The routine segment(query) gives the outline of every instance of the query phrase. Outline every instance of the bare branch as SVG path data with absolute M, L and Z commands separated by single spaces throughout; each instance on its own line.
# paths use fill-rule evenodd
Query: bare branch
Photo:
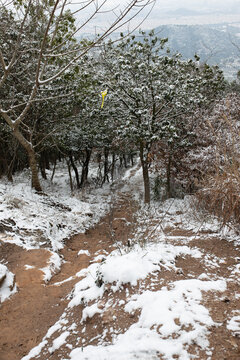
M 61 0 L 57 0 L 51 13 L 46 28 L 42 42 L 39 54 L 37 67 L 36 72 L 36 83 L 37 87 L 39 85 L 38 81 L 40 73 L 41 62 L 44 48 L 47 41 L 47 39 L 49 31 L 50 26 L 52 22 L 58 5 L 60 1 Z M 44 70 L 43 68 L 42 72 Z
M 11 119 L 7 113 L 3 110 L 0 108 L 0 115 L 2 115 L 2 116 L 10 127 L 12 129 L 14 129 L 13 123 Z
M 35 100 L 39 86 L 49 83 L 60 76 L 80 59 L 83 55 L 87 53 L 93 48 L 98 45 L 111 34 L 115 31 L 129 23 L 133 19 L 148 5 L 154 5 L 155 0 L 131 0 L 127 6 L 117 15 L 115 19 L 102 34 L 89 45 L 84 48 L 79 47 L 72 51 L 74 52 L 78 52 L 76 56 L 52 76 L 46 79 L 41 79 L 43 78 L 47 62 L 46 57 L 49 56 L 60 56 L 60 54 L 56 54 L 44 53 L 44 51 L 47 46 L 47 39 L 48 41 L 51 25 L 56 14 L 60 9 L 60 13 L 57 18 L 49 46 L 51 48 L 65 7 L 68 1 L 64 0 L 61 5 L 61 0 L 56 0 L 54 5 L 49 15 L 38 56 L 35 77 L 35 84 L 33 87 L 28 100 L 26 103 L 19 104 L 6 111 L 1 108 L 0 112 L 12 129 L 16 129 L 24 119 L 33 102 L 38 101 L 38 99 Z M 32 0 L 30 0 L 22 21 L 17 40 L 13 56 L 8 66 L 5 64 L 3 55 L 0 53 L 0 62 L 7 73 L 10 72 L 17 56 L 26 20 L 29 13 Z M 87 2 L 81 2 L 81 7 L 79 11 L 94 3 L 96 7 L 92 15 L 77 30 L 82 29 L 89 21 L 93 19 L 96 14 L 101 12 L 103 6 L 108 0 L 104 0 L 100 3 L 90 0 Z M 10 118 L 8 114 L 18 108 L 25 105 L 24 109 L 15 121 Z M 6 78 L 6 74 L 1 81 L 4 82 Z M 56 49 L 51 49 L 51 51 L 56 51 Z M 135 13 L 131 15 L 132 10 Z M 129 14 L 131 16 L 127 18 Z
M 50 137 L 55 133 L 57 132 L 56 128 L 55 130 L 53 130 L 44 136 L 38 143 L 33 146 L 33 148 L 36 148 L 40 146 L 43 141 Z
M 146 0 L 144 4 L 141 5 L 141 6 L 134 15 L 131 16 L 129 20 L 123 21 L 122 20 L 126 18 L 129 13 L 138 5 L 138 7 L 139 7 L 138 3 L 142 3 L 144 1 L 142 0 L 133 0 L 127 6 L 105 31 L 105 32 L 88 47 L 78 55 L 73 58 L 66 66 L 59 70 L 56 74 L 49 78 L 44 80 L 38 79 L 37 83 L 41 85 L 46 84 L 52 81 L 58 77 L 63 73 L 85 54 L 91 50 L 94 47 L 100 43 L 107 37 L 115 31 L 117 30 L 128 23 L 139 14 L 142 10 L 144 8 L 150 4 L 154 5 L 155 4 L 155 0 Z M 42 53 L 41 56 L 43 55 Z
M 85 10 L 89 5 L 90 7 L 90 5 L 95 3 L 95 0 L 89 0 L 91 1 L 83 2 L 85 5 L 82 6 L 82 7 L 75 11 L 71 12 L 72 15 L 75 15 L 83 10 Z M 74 3 L 75 5 L 78 4 L 80 5 L 82 3 Z M 104 4 L 106 1 L 108 0 L 104 0 Z
M 51 100 L 68 97 L 74 94 L 73 92 L 69 92 L 69 93 L 54 96 L 50 96 L 42 98 L 38 98 L 31 100 L 30 101 L 31 104 L 38 103 Z M 3 113 L 8 114 L 21 107 L 25 106 L 30 102 L 28 101 L 29 102 L 24 102 L 17 105 L 13 106 L 7 110 L 6 111 L 2 109 L 2 112 L 5 112 Z
M 101 5 L 96 7 L 95 11 L 85 20 L 81 26 L 77 27 L 75 31 L 71 34 L 71 39 L 75 37 L 74 36 L 86 26 L 99 12 L 102 7 L 106 2 L 108 0 L 104 0 L 104 1 Z M 55 48 L 51 49 L 51 54 L 47 54 L 46 52 L 45 56 L 49 57 L 57 56 L 52 52 L 59 50 L 57 49 L 61 49 L 69 40 L 70 39 L 65 39 L 64 41 L 57 46 Z M 90 5 L 90 3 L 94 3 L 95 1 L 96 0 L 91 0 L 86 6 L 86 7 Z M 78 52 L 80 48 L 76 48 L 76 49 L 71 52 Z M 75 12 L 75 13 L 80 11 L 84 9 L 85 8 L 81 8 L 81 9 Z M 62 54 L 58 55 L 61 56 L 61 55 Z
M 56 22 L 55 28 L 54 31 L 50 45 L 51 47 L 52 45 L 54 40 L 57 33 L 57 32 L 61 18 L 62 18 L 63 14 L 67 1 L 68 0 L 64 0 L 64 2 L 61 9 L 60 14 L 57 19 Z
M 0 62 L 2 66 L 4 73 L 6 72 L 7 68 L 6 63 L 5 63 L 3 55 L 1 49 L 0 50 Z
M 8 0 L 4 1 L 6 2 L 0 1 L 1 6 L 3 7 L 7 7 L 13 4 L 14 1 L 12 0 L 6 1 Z

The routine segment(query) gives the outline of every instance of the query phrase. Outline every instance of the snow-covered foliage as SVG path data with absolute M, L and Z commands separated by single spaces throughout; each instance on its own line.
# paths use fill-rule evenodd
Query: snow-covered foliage
M 14 183 L 10 183 L 3 180 L 0 183 L 0 219 L 1 239 L 7 242 L 14 243 L 27 249 L 43 247 L 56 251 L 63 248 L 65 239 L 76 233 L 84 232 L 88 228 L 97 222 L 107 210 L 110 197 L 104 192 L 100 193 L 97 189 L 93 189 L 85 200 L 81 200 L 81 191 L 74 196 L 71 195 L 68 183 L 68 175 L 64 169 L 60 167 L 56 172 L 53 184 L 47 180 L 44 183 L 44 190 L 49 193 L 51 190 L 51 195 L 40 195 L 31 189 L 31 184 L 27 171 L 16 177 Z M 54 266 L 59 266 L 55 260 Z M 50 276 L 46 274 L 46 280 Z
M 192 61 L 183 61 L 179 54 L 170 54 L 164 49 L 167 39 L 159 39 L 152 30 L 148 35 L 141 31 L 139 39 L 134 36 L 123 41 L 115 47 L 110 43 L 106 50 L 106 54 L 103 61 L 106 66 L 106 73 L 110 75 L 107 82 L 111 90 L 109 94 L 110 99 L 122 109 L 122 121 L 119 129 L 124 139 L 130 137 L 135 143 L 141 140 L 149 144 L 163 138 L 169 143 L 177 142 L 181 130 L 179 126 L 182 120 L 181 115 L 190 113 L 197 106 L 211 101 L 212 97 L 217 95 L 223 84 L 222 73 L 216 68 L 212 68 L 206 65 L 202 67 Z
M 159 39 L 152 31 L 147 34 L 141 31 L 139 38 L 133 36 L 123 40 L 116 46 L 110 42 L 105 48 L 103 55 L 103 63 L 106 71 L 101 75 L 107 77 L 106 86 L 110 87 L 108 107 L 115 108 L 113 116 L 117 126 L 115 137 L 120 143 L 134 146 L 139 150 L 143 172 L 143 178 L 145 186 L 145 203 L 150 201 L 149 191 L 148 166 L 152 156 L 151 152 L 153 145 L 158 144 L 158 154 L 166 153 L 169 160 L 173 153 L 190 146 L 193 135 L 193 129 L 188 118 L 196 109 L 210 104 L 218 95 L 224 86 L 222 73 L 215 67 L 211 67 L 206 64 L 202 66 L 192 60 L 186 61 L 182 60 L 180 54 L 171 54 L 165 49 L 166 39 Z M 109 116 L 109 111 L 105 113 Z

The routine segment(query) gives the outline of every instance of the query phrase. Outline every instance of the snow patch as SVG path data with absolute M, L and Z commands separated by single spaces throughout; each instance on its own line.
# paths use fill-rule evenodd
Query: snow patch
M 0 265 L 0 303 L 4 302 L 7 299 L 12 295 L 17 292 L 17 288 L 15 283 L 14 280 L 14 274 L 8 270 L 8 269 L 5 265 L 1 264 Z
M 26 264 L 25 266 L 24 264 L 24 266 L 26 270 L 33 269 L 35 268 L 35 266 Z
M 192 255 L 190 256 L 199 258 L 203 255 L 198 249 L 191 249 L 186 246 L 174 246 L 170 244 L 164 244 L 160 242 L 156 244 L 150 244 L 144 249 L 137 244 L 131 251 L 121 255 L 119 254 L 118 250 L 112 252 L 101 264 L 97 263 L 93 263 L 86 269 L 82 270 L 76 274 L 79 277 L 86 276 L 76 284 L 73 293 L 71 294 L 72 298 L 69 304 L 70 307 L 76 306 L 82 303 L 87 303 L 90 301 L 102 296 L 104 292 L 104 284 L 110 283 L 113 291 L 117 291 L 121 286 L 121 285 L 129 283 L 133 286 L 137 285 L 138 280 L 146 278 L 147 275 L 156 271 L 161 271 L 161 268 L 168 269 L 177 269 L 175 266 L 175 260 L 177 256 Z
M 70 333 L 69 331 L 64 331 L 66 332 L 63 332 L 60 336 L 55 339 L 54 339 L 52 347 L 49 348 L 49 353 L 51 354 L 56 350 L 60 348 L 66 341 L 67 337 L 71 334 Z
M 227 329 L 233 332 L 235 336 L 236 335 L 240 335 L 240 315 L 236 315 L 238 316 L 233 316 L 227 323 Z M 240 314 L 240 311 L 238 311 L 239 312 Z
M 79 360 L 80 358 L 86 360 L 104 360 L 108 359 L 115 360 L 122 360 L 135 358 L 143 360 L 152 359 L 158 359 L 160 354 L 164 359 L 173 360 L 178 356 L 179 360 L 188 360 L 192 359 L 192 355 L 188 351 L 188 347 L 193 343 L 197 344 L 200 348 L 206 350 L 209 344 L 207 339 L 208 327 L 214 324 L 207 309 L 199 303 L 202 298 L 201 291 L 224 291 L 226 288 L 226 282 L 221 280 L 215 281 L 203 281 L 190 279 L 178 281 L 172 284 L 172 289 L 168 290 L 165 288 L 157 292 L 146 291 L 142 294 L 133 296 L 125 307 L 126 311 L 131 312 L 141 308 L 141 314 L 138 322 L 132 325 L 126 332 L 115 337 L 112 345 L 87 346 L 84 348 L 76 348 L 70 354 L 71 360 Z M 182 329 L 183 324 L 186 328 Z
M 99 313 L 99 314 L 103 312 L 103 310 L 101 310 L 98 308 L 98 304 L 96 303 L 90 306 L 85 307 L 83 310 L 82 315 L 82 320 L 80 321 L 84 322 L 87 318 L 92 318 L 95 314 Z
M 28 355 L 24 356 L 21 360 L 29 360 L 36 357 L 37 356 L 41 353 L 41 351 L 47 343 L 47 340 L 45 340 L 40 343 L 40 344 L 36 346 L 32 349 L 31 350 Z
M 160 242 L 156 244 L 149 244 L 145 249 L 137 245 L 128 253 L 121 255 L 116 251 L 107 257 L 106 261 L 101 264 L 99 270 L 101 272 L 104 283 L 115 283 L 113 290 L 118 290 L 122 284 L 130 283 L 133 286 L 137 285 L 137 281 L 146 277 L 147 275 L 156 271 L 161 271 L 161 268 L 170 269 L 176 269 L 175 264 L 175 259 L 179 256 L 190 255 L 193 257 L 201 257 L 202 255 L 200 251 L 196 249 L 191 249 L 186 246 L 174 246 L 170 244 L 164 244 Z
M 81 250 L 78 252 L 78 256 L 81 255 L 85 255 L 90 256 L 90 254 L 88 250 Z
M 48 259 L 48 263 L 49 265 L 47 267 L 39 269 L 44 273 L 44 277 L 43 278 L 45 282 L 47 282 L 52 278 L 53 274 L 60 270 L 61 264 L 62 262 L 60 256 L 56 253 L 52 252 L 52 254 L 49 260 Z

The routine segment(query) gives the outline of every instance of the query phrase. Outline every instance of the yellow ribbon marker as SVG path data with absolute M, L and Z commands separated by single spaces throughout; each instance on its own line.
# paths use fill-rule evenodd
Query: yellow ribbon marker
M 102 97 L 102 101 L 101 108 L 103 108 L 104 103 L 104 99 L 107 94 L 107 89 L 103 91 L 101 91 Z

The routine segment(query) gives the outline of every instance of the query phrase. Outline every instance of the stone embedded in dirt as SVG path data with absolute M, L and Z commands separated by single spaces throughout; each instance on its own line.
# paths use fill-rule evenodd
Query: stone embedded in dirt
M 1 285 L 5 279 L 7 274 L 7 267 L 5 265 L 1 264 L 0 265 L 0 287 Z
M 231 300 L 227 297 L 225 297 L 222 301 L 225 303 L 229 303 Z
M 93 217 L 93 213 L 85 213 L 86 216 Z
M 132 318 L 136 317 L 135 316 L 135 313 L 129 313 L 129 317 Z
M 179 269 L 176 270 L 176 274 L 179 275 L 184 275 L 184 274 L 183 270 L 179 268 Z
M 1 287 L 6 277 L 6 273 L 4 273 L 0 271 L 0 287 Z

